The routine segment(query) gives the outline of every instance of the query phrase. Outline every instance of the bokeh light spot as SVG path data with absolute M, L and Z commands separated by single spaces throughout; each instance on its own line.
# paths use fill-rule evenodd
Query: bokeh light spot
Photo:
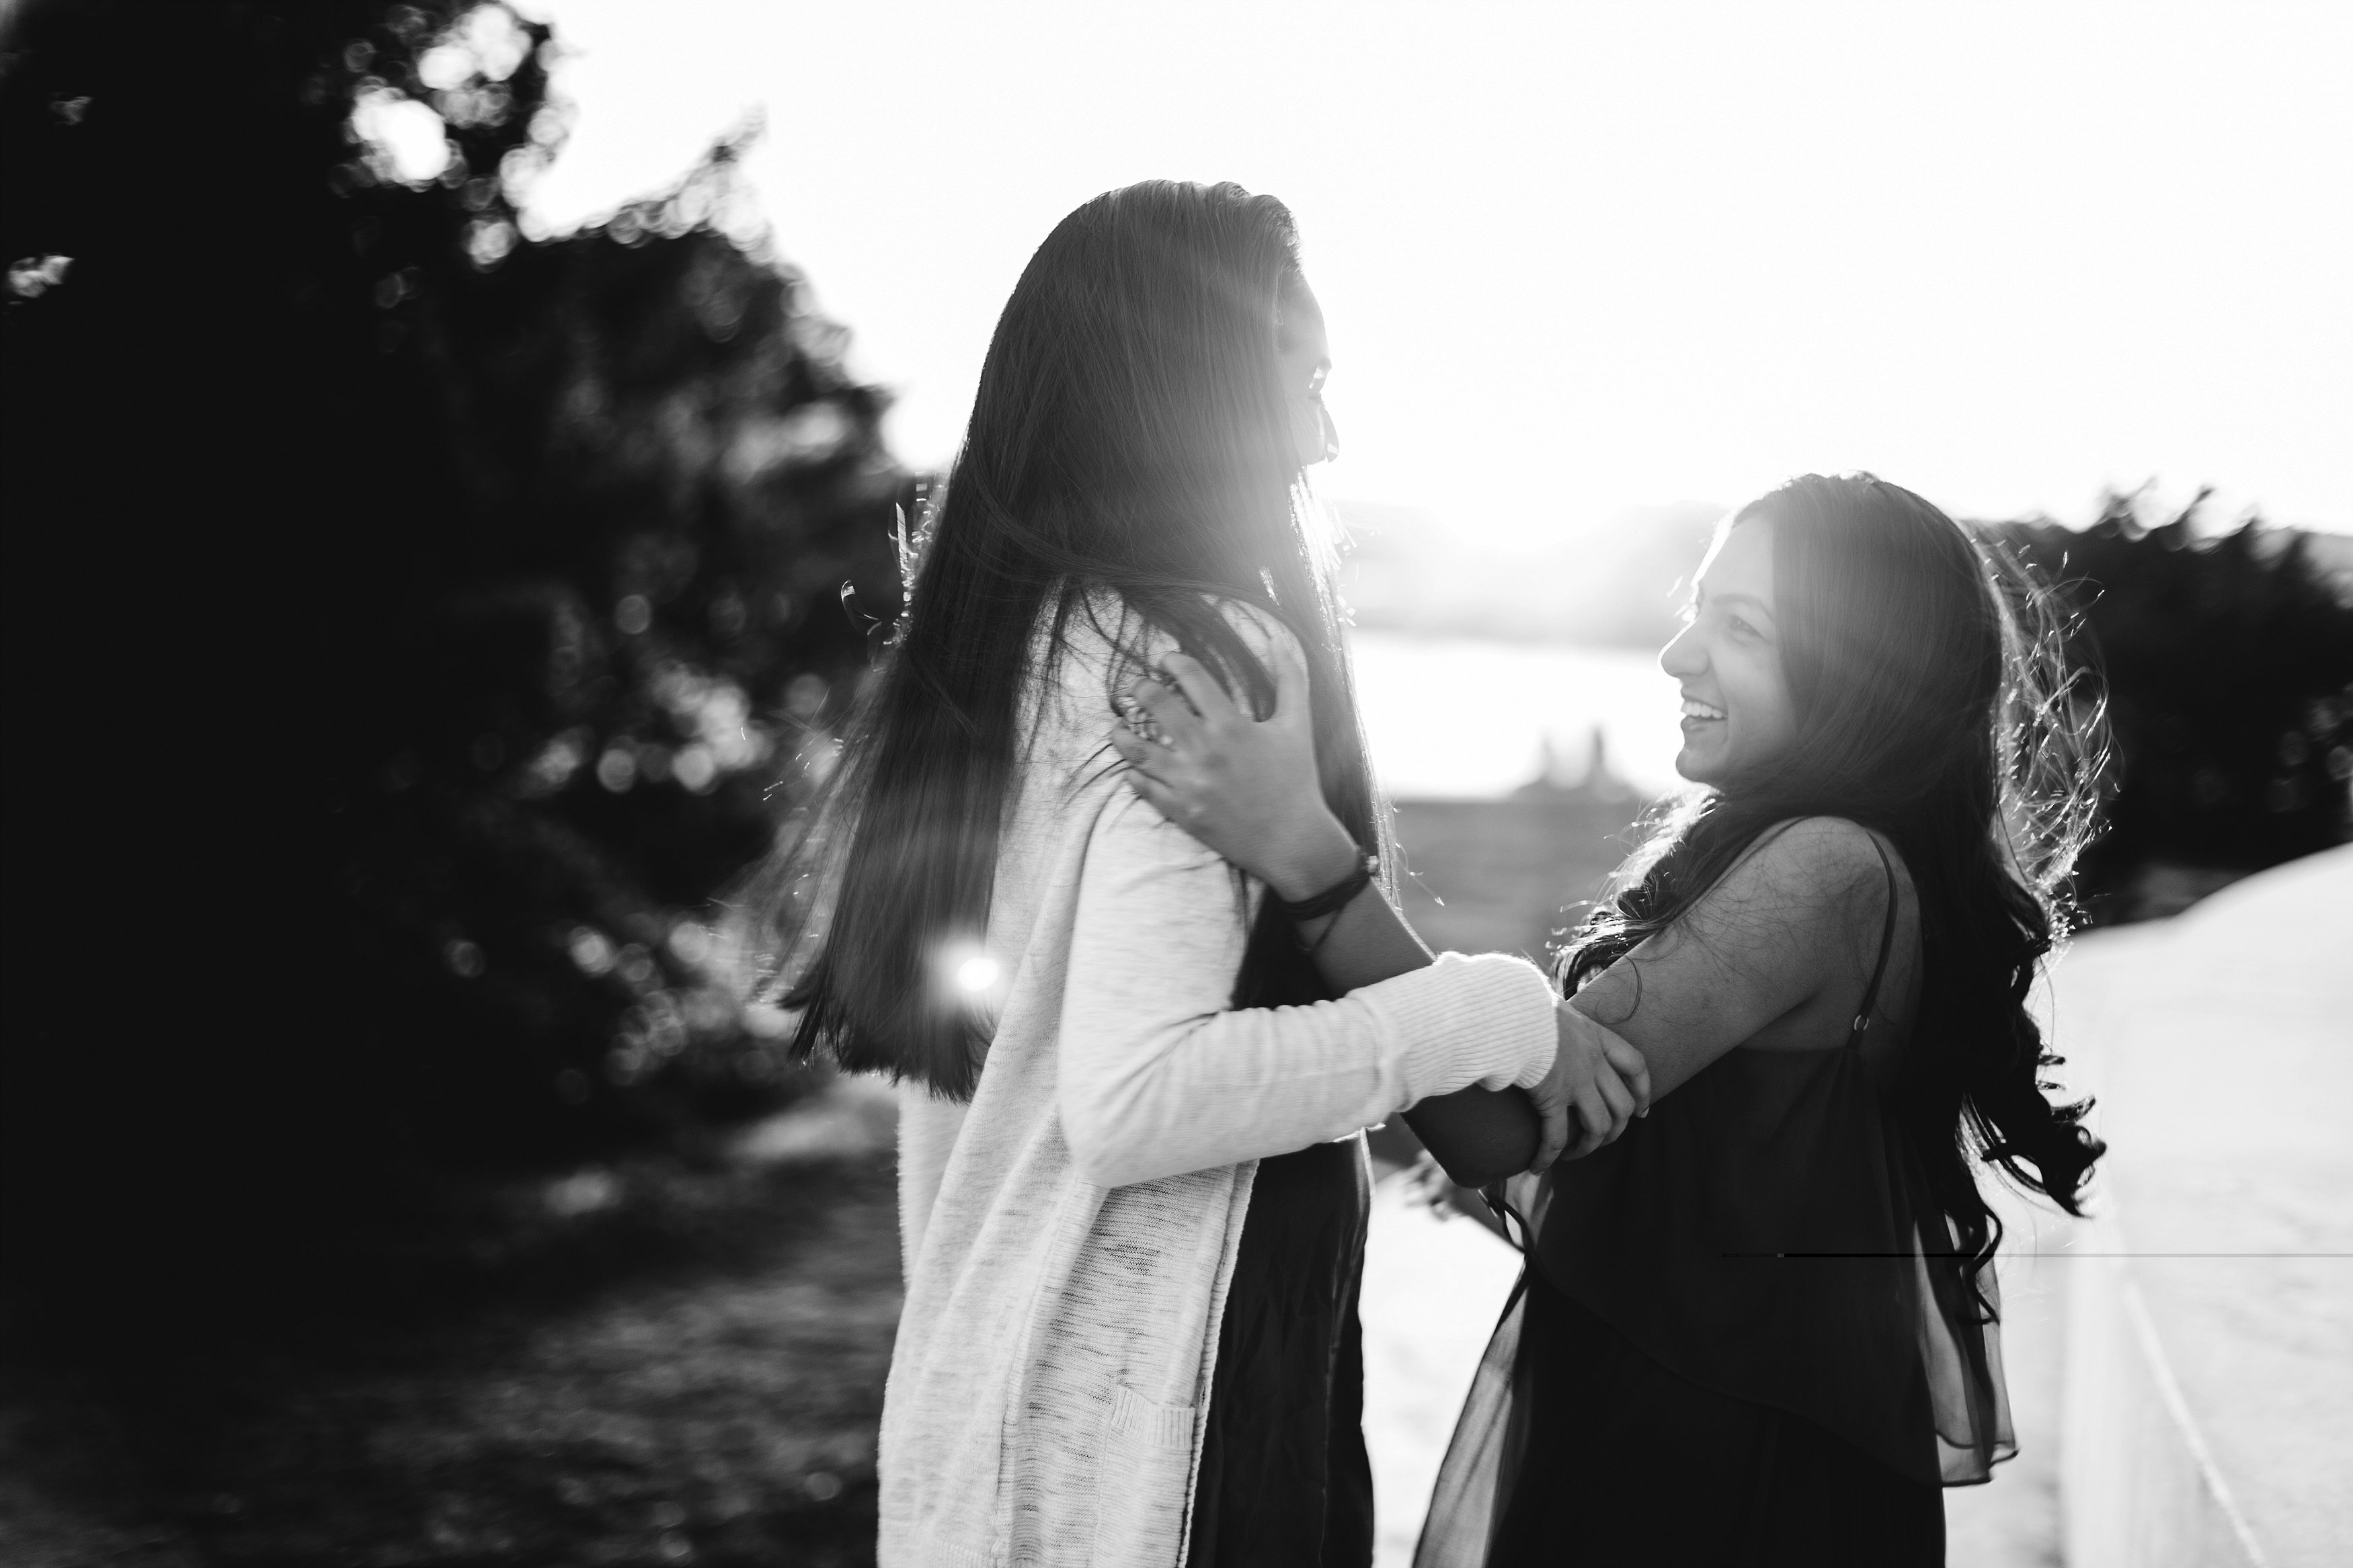
M 689 965 L 701 965 L 711 953 L 714 941 L 710 929 L 695 921 L 681 920 L 670 931 L 669 944 L 674 955 Z
M 373 153 L 371 163 L 379 177 L 392 177 L 410 185 L 424 185 L 440 176 L 451 164 L 452 153 L 443 118 L 429 106 L 387 87 L 375 87 L 360 93 L 355 100 L 350 124 Z
M 700 742 L 682 747 L 672 762 L 672 771 L 679 783 L 692 793 L 701 794 L 710 790 L 717 776 L 718 767 L 712 751 Z
M 545 1188 L 544 1200 L 549 1212 L 563 1217 L 574 1217 L 610 1207 L 620 1200 L 620 1185 L 612 1174 L 601 1170 L 586 1170 L 552 1183 Z
M 567 942 L 567 951 L 573 962 L 585 973 L 592 977 L 601 976 L 610 972 L 616 962 L 615 951 L 609 940 L 601 932 L 584 925 L 574 929 Z
M 495 266 L 512 251 L 517 241 L 517 233 L 512 225 L 501 218 L 480 218 L 469 224 L 464 232 L 462 243 L 471 263 L 479 269 L 487 269 Z
M 27 257 L 9 264 L 6 280 L 9 292 L 20 298 L 35 298 L 64 281 L 72 264 L 71 257 L 52 254 L 39 257 Z

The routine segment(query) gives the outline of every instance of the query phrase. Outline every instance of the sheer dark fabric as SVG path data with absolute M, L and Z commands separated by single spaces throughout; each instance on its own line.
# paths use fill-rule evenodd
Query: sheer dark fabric
M 1189 1563 L 1198 1568 L 1367 1568 L 1373 1552 L 1373 1486 L 1361 1429 L 1363 1364 L 1357 1305 L 1369 1206 L 1369 1174 L 1360 1137 L 1260 1162 L 1223 1316 L 1193 1508 Z
M 1843 1048 L 1817 1052 L 1730 1051 L 1662 1100 L 1605 1151 L 1512 1184 L 1506 1204 L 1531 1241 L 1522 1285 L 1483 1361 L 1440 1477 L 1416 1568 L 1560 1562 L 1625 1521 L 1630 1561 L 1941 1563 L 1941 1486 L 1982 1481 L 2014 1448 L 2001 1373 L 1991 1269 L 1972 1281 L 1885 1106 L 1887 1068 L 1865 1058 L 1860 1021 Z M 1715 1542 L 1685 1560 L 1665 1549 L 1683 1534 Z
M 1575 1419 L 1530 1421 L 1517 1484 L 1496 1521 L 1486 1562 L 1495 1565 L 1630 1563 L 1669 1565 L 1802 1564 L 1806 1568 L 1891 1568 L 1943 1562 L 1944 1523 L 1940 1487 L 1900 1475 L 1813 1423 L 1766 1405 L 1734 1399 L 1675 1375 L 1537 1273 L 1531 1275 L 1523 1302 L 1525 1352 L 1535 1412 L 1570 1400 Z

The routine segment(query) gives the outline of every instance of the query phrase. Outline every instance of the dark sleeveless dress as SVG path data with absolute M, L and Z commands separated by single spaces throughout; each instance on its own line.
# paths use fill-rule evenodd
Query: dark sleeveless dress
M 1365 1340 L 1356 1314 L 1356 1294 L 1365 1273 L 1365 1226 L 1372 1214 L 1372 1169 L 1366 1163 L 1363 1134 L 1260 1161 L 1217 1334 L 1217 1367 L 1209 1374 L 1209 1412 L 1196 1479 L 1186 1562 L 1192 1568 L 1368 1568 L 1372 1561 L 1372 1462 L 1365 1452 Z M 1299 1006 L 1335 996 L 1271 900 L 1265 900 L 1233 984 L 1233 1006 Z
M 1369 1568 L 1373 1542 L 1373 1500 L 1369 1464 L 1362 1436 L 1362 1351 L 1357 1303 L 1369 1212 L 1369 1169 L 1363 1138 L 1356 1136 L 1259 1161 L 1223 1311 L 1189 1526 L 1188 1568 Z M 1263 904 L 1230 1000 L 1237 1008 L 1307 1005 L 1335 995 L 1271 902 Z
M 1191 1568 L 1366 1568 L 1373 1551 L 1373 1485 L 1361 1428 L 1363 1367 L 1357 1303 L 1369 1207 L 1369 1173 L 1360 1136 L 1260 1161 L 1223 1316 L 1193 1508 L 1189 1557 Z
M 1417 1568 L 1501 1568 L 1573 1563 L 1852 1565 L 1878 1568 L 1943 1563 L 1942 1486 L 1985 1480 L 1994 1462 L 2013 1453 L 1988 1269 L 1973 1283 L 1887 1110 L 1885 1074 L 1861 1049 L 1894 939 L 1896 891 L 1892 868 L 1879 961 L 1845 1046 L 1827 1052 L 1731 1050 L 1594 1155 L 1514 1184 L 1509 1205 L 1532 1239 L 1522 1281 L 1488 1351 L 1446 1458 L 1416 1559 Z

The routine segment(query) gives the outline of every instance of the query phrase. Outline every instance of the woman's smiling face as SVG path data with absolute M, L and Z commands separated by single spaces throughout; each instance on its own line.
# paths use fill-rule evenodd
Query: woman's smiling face
M 1683 742 L 1674 763 L 1679 773 L 1695 783 L 1723 788 L 1786 753 L 1798 729 L 1795 707 L 1782 666 L 1772 566 L 1773 522 L 1761 516 L 1728 529 L 1702 564 L 1684 630 L 1662 651 L 1660 663 L 1682 687 Z

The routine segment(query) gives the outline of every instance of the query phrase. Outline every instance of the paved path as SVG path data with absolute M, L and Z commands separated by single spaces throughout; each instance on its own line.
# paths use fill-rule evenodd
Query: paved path
M 2171 921 L 2087 937 L 2062 967 L 2054 987 L 2058 1024 L 2084 1083 L 2102 1097 L 2097 1124 L 2113 1147 L 2101 1184 L 2097 1250 L 2111 1255 L 2120 1310 L 2078 1318 L 2081 1331 L 2137 1341 L 2132 1354 L 2086 1382 L 2081 1474 L 2071 1458 L 2071 1544 L 2080 1563 L 2210 1561 L 2316 1568 L 2353 1562 L 2353 846 L 2286 865 L 2227 888 Z M 2120 1468 L 2115 1456 L 2133 1436 L 2127 1405 L 2167 1405 L 2181 1437 Z M 2190 1488 L 2216 1493 L 2209 1518 L 2162 1522 L 2167 1497 Z M 2184 1556 L 2147 1533 L 2212 1533 L 2213 1544 Z

